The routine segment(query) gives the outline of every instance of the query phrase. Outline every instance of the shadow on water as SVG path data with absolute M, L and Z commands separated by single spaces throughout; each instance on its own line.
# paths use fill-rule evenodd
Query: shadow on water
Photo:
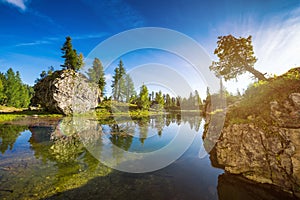
M 70 118 L 65 118 L 55 123 L 40 122 L 36 124 L 32 123 L 28 126 L 24 126 L 25 122 L 19 122 L 15 125 L 0 125 L 0 148 L 1 152 L 0 159 L 0 198 L 13 199 L 175 199 L 205 199 L 210 200 L 219 199 L 223 200 L 234 199 L 252 200 L 257 199 L 290 199 L 288 195 L 281 192 L 275 193 L 273 189 L 246 181 L 237 176 L 223 174 L 223 170 L 212 167 L 208 156 L 202 159 L 198 157 L 199 148 L 203 143 L 201 136 L 203 129 L 201 125 L 202 118 L 198 115 L 192 114 L 186 115 L 171 114 L 152 116 L 141 118 L 135 118 L 130 121 L 120 118 L 117 122 L 112 119 L 97 121 L 77 121 Z M 162 147 L 172 140 L 174 136 L 173 131 L 180 126 L 187 126 L 192 134 L 197 134 L 194 142 L 180 158 L 170 165 L 162 169 L 150 173 L 136 174 L 122 172 L 109 168 L 96 159 L 86 147 L 89 145 L 95 148 L 100 155 L 105 148 L 109 148 L 113 144 L 126 151 L 154 151 Z M 113 153 L 111 159 L 119 160 L 122 155 Z
M 220 200 L 241 200 L 239 199 L 246 200 L 289 200 L 296 199 L 288 193 L 283 192 L 274 186 L 266 184 L 258 184 L 237 175 L 232 175 L 225 173 L 218 177 L 218 195 Z

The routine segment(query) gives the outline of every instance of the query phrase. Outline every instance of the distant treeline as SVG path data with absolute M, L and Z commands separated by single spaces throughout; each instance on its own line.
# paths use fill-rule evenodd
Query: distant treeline
M 14 72 L 12 68 L 9 68 L 6 73 L 0 73 L 0 105 L 10 106 L 18 108 L 24 108 L 29 106 L 31 97 L 32 97 L 34 91 L 33 90 L 30 86 L 23 83 L 20 77 L 20 73 L 18 71 Z

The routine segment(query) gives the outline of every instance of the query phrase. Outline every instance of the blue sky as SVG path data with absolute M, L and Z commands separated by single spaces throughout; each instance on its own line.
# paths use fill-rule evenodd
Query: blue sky
M 54 66 L 58 70 L 63 62 L 60 49 L 66 36 L 70 35 L 73 40 L 73 47 L 86 56 L 100 43 L 106 39 L 116 34 L 133 28 L 146 27 L 160 27 L 172 29 L 184 33 L 202 45 L 206 52 L 214 59 L 213 51 L 216 46 L 217 36 L 231 34 L 238 36 L 245 36 L 252 35 L 255 53 L 258 58 L 255 68 L 269 74 L 280 74 L 295 66 L 300 66 L 300 38 L 296 36 L 300 35 L 300 0 L 254 0 L 250 1 L 226 0 L 213 0 L 209 1 L 195 0 L 169 0 L 161 1 L 155 0 L 151 1 L 139 0 L 113 0 L 109 1 L 83 0 L 0 0 L 0 71 L 5 72 L 10 66 L 16 71 L 20 71 L 22 80 L 32 86 L 42 70 L 46 70 L 50 66 Z M 237 82 L 233 81 L 225 84 L 231 91 L 235 91 L 237 87 L 244 88 L 250 83 L 249 75 L 245 74 Z M 130 69 L 135 64 L 133 59 L 122 58 L 126 67 Z M 159 62 L 162 57 L 159 51 L 154 53 L 155 62 Z M 173 62 L 174 68 L 180 68 L 182 63 Z M 112 72 L 108 70 L 107 74 L 108 80 Z M 149 63 L 149 58 L 144 60 Z

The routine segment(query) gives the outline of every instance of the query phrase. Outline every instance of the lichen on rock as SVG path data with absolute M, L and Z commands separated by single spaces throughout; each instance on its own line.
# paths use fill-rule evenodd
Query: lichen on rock
M 84 113 L 89 111 L 97 106 L 99 102 L 101 92 L 96 84 L 89 82 L 87 78 L 83 75 L 72 70 L 60 70 L 62 71 L 57 71 L 41 80 L 34 86 L 35 94 L 31 102 L 35 105 L 39 105 L 43 108 L 50 112 L 60 113 L 66 115 L 71 115 L 75 113 Z

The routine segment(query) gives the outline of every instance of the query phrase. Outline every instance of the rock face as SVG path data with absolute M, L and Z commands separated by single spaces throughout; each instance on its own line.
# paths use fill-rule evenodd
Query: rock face
M 285 100 L 283 104 L 281 106 L 277 101 L 273 101 L 269 104 L 271 104 L 271 118 L 282 127 L 291 128 L 300 128 L 300 93 L 293 93 L 289 95 L 289 99 Z
M 94 108 L 98 105 L 100 97 L 100 91 L 96 84 L 91 83 L 82 75 L 72 70 L 64 70 L 60 71 L 57 71 L 38 82 L 34 87 L 35 95 L 32 100 L 32 104 L 40 104 L 44 108 L 51 112 L 60 113 L 66 115 L 70 115 L 74 113 L 83 113 L 88 111 Z
M 259 127 L 253 123 L 235 124 L 227 125 L 222 131 L 221 135 L 216 143 L 213 156 L 216 160 L 217 164 L 223 166 L 226 171 L 235 174 L 240 174 L 249 179 L 262 183 L 268 183 L 278 186 L 284 190 L 292 192 L 299 197 L 300 191 L 300 93 L 291 93 L 286 101 L 279 103 L 275 101 L 270 103 L 271 111 L 270 115 L 274 123 L 266 127 Z

